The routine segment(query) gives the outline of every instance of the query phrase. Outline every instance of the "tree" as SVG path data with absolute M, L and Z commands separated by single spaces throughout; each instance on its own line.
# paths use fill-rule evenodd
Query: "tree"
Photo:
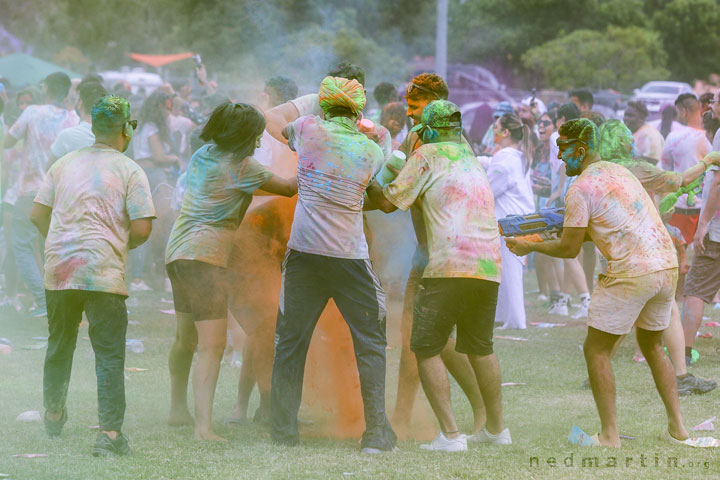
M 691 81 L 696 78 L 707 78 L 709 73 L 717 70 L 720 62 L 720 6 L 716 0 L 673 0 L 655 14 L 653 20 L 656 31 L 660 33 L 662 41 L 669 58 L 668 64 L 674 78 L 681 80 Z
M 528 50 L 522 57 L 523 66 L 544 78 L 546 86 L 557 89 L 564 90 L 575 87 L 588 87 L 597 89 L 608 88 L 627 91 L 650 80 L 662 80 L 669 74 L 665 67 L 667 57 L 661 45 L 658 34 L 650 30 L 634 27 L 625 28 L 610 27 L 604 32 L 586 30 L 578 30 L 564 36 Z

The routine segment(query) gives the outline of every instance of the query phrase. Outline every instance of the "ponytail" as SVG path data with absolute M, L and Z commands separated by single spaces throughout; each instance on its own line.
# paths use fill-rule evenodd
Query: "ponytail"
M 516 114 L 512 113 L 505 113 L 500 119 L 500 124 L 503 129 L 507 129 L 510 133 L 510 138 L 514 141 L 520 143 L 520 149 L 523 155 L 523 168 L 525 174 L 530 168 L 531 160 L 533 157 L 536 146 L 535 136 L 528 125 L 524 124 Z

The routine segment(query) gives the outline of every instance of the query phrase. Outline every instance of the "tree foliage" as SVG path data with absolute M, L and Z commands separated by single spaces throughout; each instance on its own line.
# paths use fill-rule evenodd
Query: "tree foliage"
M 636 85 L 647 81 L 666 78 L 669 72 L 663 67 L 666 62 L 666 54 L 662 48 L 658 34 L 652 31 L 636 27 L 610 27 L 604 32 L 585 30 L 577 30 L 567 35 L 528 50 L 521 59 L 525 67 L 541 76 L 545 83 L 559 89 L 565 89 L 584 86 L 598 89 L 609 88 L 620 90 L 628 90 Z

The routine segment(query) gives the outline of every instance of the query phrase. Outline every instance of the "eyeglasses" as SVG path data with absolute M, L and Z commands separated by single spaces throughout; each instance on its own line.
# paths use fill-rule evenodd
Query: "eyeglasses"
M 131 126 L 133 130 L 137 130 L 138 120 L 129 120 L 127 123 Z
M 426 88 L 413 83 L 414 82 L 410 82 L 407 86 L 406 91 L 406 95 L 412 95 L 413 88 L 414 89 L 416 89 L 431 95 L 435 97 L 437 100 L 441 99 L 439 95 L 435 92 Z

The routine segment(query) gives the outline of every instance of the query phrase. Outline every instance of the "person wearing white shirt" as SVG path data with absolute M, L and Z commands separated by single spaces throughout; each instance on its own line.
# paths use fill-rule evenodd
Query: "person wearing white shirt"
M 87 82 L 79 84 L 78 89 L 79 97 L 75 109 L 80 117 L 80 123 L 73 127 L 62 130 L 56 138 L 51 147 L 52 156 L 49 163 L 48 168 L 56 160 L 70 152 L 75 150 L 93 145 L 95 142 L 95 137 L 91 129 L 91 118 L 93 106 L 98 99 L 108 94 L 102 84 L 95 82 Z
M 487 171 L 488 178 L 495 200 L 495 215 L 499 220 L 509 215 L 534 213 L 535 209 L 530 173 L 531 143 L 531 132 L 515 113 L 506 113 L 495 121 L 494 128 L 494 144 L 501 148 L 493 156 Z M 498 293 L 498 306 L 495 317 L 496 322 L 503 322 L 503 328 L 526 329 L 526 314 L 524 306 L 523 277 L 524 260 L 511 253 L 503 241 L 501 245 L 502 265 L 502 278 Z

